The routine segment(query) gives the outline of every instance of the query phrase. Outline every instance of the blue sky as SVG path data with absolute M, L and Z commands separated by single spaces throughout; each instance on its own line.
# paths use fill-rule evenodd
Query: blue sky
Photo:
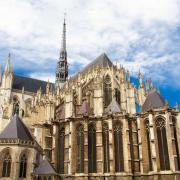
M 144 80 L 152 78 L 155 87 L 158 87 L 163 97 L 173 106 L 178 102 L 180 105 L 180 8 L 180 0 L 98 0 L 85 1 L 83 0 L 35 0 L 8 0 L 4 1 L 0 1 L 0 64 L 3 68 L 9 51 L 12 55 L 12 63 L 15 73 L 40 79 L 54 81 L 56 63 L 58 59 L 61 40 L 63 17 L 65 11 L 67 14 L 67 41 L 68 59 L 70 70 L 70 74 L 72 75 L 99 55 L 105 52 L 114 63 L 121 64 L 131 72 L 132 80 L 137 77 L 139 70 L 142 71 Z

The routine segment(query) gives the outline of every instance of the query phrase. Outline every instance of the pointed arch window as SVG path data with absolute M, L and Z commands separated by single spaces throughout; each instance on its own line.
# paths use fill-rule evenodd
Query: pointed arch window
M 108 172 L 110 171 L 109 162 L 109 130 L 108 125 L 109 124 L 105 123 L 103 125 L 103 139 L 102 137 L 103 141 L 103 147 L 104 161 L 104 172 Z
M 59 148 L 58 153 L 59 151 L 58 155 L 59 159 L 59 173 L 62 174 L 64 173 L 64 155 L 65 141 L 65 129 L 63 128 L 61 128 L 59 132 Z
M 23 154 L 20 159 L 20 166 L 19 177 L 22 178 L 26 178 L 27 166 L 27 158 L 25 154 Z
M 173 115 L 172 117 L 172 121 L 173 135 L 173 150 L 175 157 L 175 168 L 178 170 L 180 170 L 180 159 L 179 152 L 178 141 L 177 136 L 176 123 L 176 119 Z
M 150 130 L 149 124 L 149 120 L 147 118 L 145 121 L 145 125 L 146 137 L 147 145 L 148 157 L 149 167 L 149 171 L 152 171 L 153 169 L 152 164 L 152 160 L 151 145 Z
M 115 89 L 115 96 L 116 100 L 120 106 L 121 96 L 120 92 L 116 87 Z
M 168 151 L 167 138 L 166 133 L 166 129 L 165 120 L 162 118 L 157 118 L 156 121 L 156 127 L 158 143 L 159 154 L 160 164 L 160 169 L 163 170 L 170 170 L 169 156 Z
M 3 164 L 2 173 L 2 177 L 10 177 L 11 169 L 11 161 L 12 161 L 11 157 L 9 153 L 5 154 L 5 155 L 3 159 Z
M 77 161 L 76 159 L 77 165 L 76 164 L 77 169 L 78 174 L 79 173 L 83 173 L 84 171 L 84 130 L 83 125 L 79 125 L 77 128 L 76 132 L 77 134 L 76 133 L 77 139 Z
M 96 171 L 96 130 L 94 124 L 89 124 L 88 127 L 88 172 L 91 173 L 95 173 Z
M 114 142 L 115 158 L 115 170 L 116 172 L 120 172 L 124 171 L 124 165 L 123 150 L 123 145 L 122 130 L 122 124 L 119 122 L 118 122 L 114 124 Z
M 14 96 L 13 99 L 13 114 L 11 115 L 19 114 L 19 101 L 17 96 Z
M 111 77 L 107 74 L 104 79 L 104 104 L 106 108 L 110 103 L 112 100 L 112 92 L 111 81 Z

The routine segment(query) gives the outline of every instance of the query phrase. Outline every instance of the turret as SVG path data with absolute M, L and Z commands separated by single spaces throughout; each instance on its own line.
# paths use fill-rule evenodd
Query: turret
M 55 81 L 56 88 L 58 87 L 62 88 L 68 77 L 68 69 L 67 58 L 66 43 L 66 27 L 65 18 L 64 20 L 63 28 L 62 43 L 60 53 L 59 62 L 58 60 L 56 71 L 56 83 Z

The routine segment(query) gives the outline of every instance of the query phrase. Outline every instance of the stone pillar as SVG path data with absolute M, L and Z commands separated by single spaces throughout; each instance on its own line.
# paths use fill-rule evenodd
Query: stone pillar
M 96 164 L 97 172 L 98 173 L 103 173 L 103 156 L 102 151 L 103 153 L 102 140 L 102 123 L 101 121 L 97 121 L 96 124 L 96 160 L 97 166 Z
M 125 84 L 123 81 L 120 86 L 121 98 L 121 105 L 122 109 L 127 111 L 127 96 L 125 88 Z
M 131 173 L 132 169 L 131 171 L 131 156 L 130 143 L 129 132 L 128 119 L 124 118 L 123 119 L 123 133 L 122 131 L 123 135 L 123 145 L 124 161 L 124 168 L 125 172 Z
M 88 174 L 88 122 L 86 121 L 84 121 L 84 173 L 87 174 Z
M 140 168 L 140 171 L 142 174 L 144 169 L 143 168 L 143 163 L 142 158 L 143 160 L 142 151 L 142 138 L 143 138 L 140 130 L 144 128 L 145 127 L 141 127 L 141 120 L 138 116 L 137 121 L 137 129 L 138 133 L 137 131 L 138 135 L 138 138 L 139 152 Z
M 65 96 L 65 118 L 68 118 L 73 116 L 73 96 L 71 91 L 68 91 Z
M 110 173 L 113 173 L 114 175 L 115 171 L 115 165 L 114 156 L 115 158 L 114 153 L 114 141 L 113 130 L 113 126 L 112 119 L 110 119 L 108 120 L 109 130 L 109 159 L 110 163 L 109 161 L 110 167 Z
M 153 171 L 157 172 L 158 168 L 158 162 L 157 164 L 159 157 L 158 159 L 158 154 L 156 153 L 158 153 L 156 149 L 156 144 L 158 143 L 156 138 L 155 137 L 156 131 L 156 127 L 154 123 L 153 115 L 151 114 L 149 114 L 149 128 L 150 134 L 151 146 L 152 162 Z
M 165 115 L 166 123 L 166 132 L 167 140 L 168 150 L 169 156 L 170 168 L 172 171 L 176 171 L 175 167 L 175 163 L 174 159 L 173 150 L 172 138 L 175 138 L 173 137 L 172 136 L 172 128 L 171 130 L 172 126 L 171 128 L 172 124 L 172 119 L 170 117 L 170 113 L 168 112 L 167 111 Z
M 77 153 L 77 147 L 76 132 L 76 126 L 74 122 L 70 121 L 69 132 L 69 157 L 70 163 L 69 161 L 70 165 L 69 163 L 70 168 L 70 172 L 71 174 L 75 174 L 76 173 L 76 169 Z
M 99 88 L 95 88 L 94 91 L 93 103 L 94 105 L 93 104 L 94 110 L 94 115 L 97 116 L 101 116 L 103 113 L 103 95 L 102 90 L 99 86 Z
M 57 124 L 53 124 L 53 128 L 52 143 L 52 162 L 55 168 L 57 169 L 57 158 L 58 160 L 57 155 L 57 151 L 59 151 L 58 146 L 58 138 L 59 140 L 58 133 L 58 125 Z

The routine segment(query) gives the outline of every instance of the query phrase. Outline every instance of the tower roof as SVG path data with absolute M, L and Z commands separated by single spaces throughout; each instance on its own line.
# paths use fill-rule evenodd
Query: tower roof
M 34 169 L 34 174 L 41 175 L 56 175 L 56 173 L 54 169 L 50 163 L 45 159 L 46 160 L 41 160 L 38 167 Z
M 33 138 L 30 132 L 26 126 L 19 117 L 18 115 L 14 115 L 11 119 L 7 126 L 5 128 L 1 133 L 0 135 L 0 139 L 19 139 L 24 140 L 33 141 Z
M 115 99 L 114 97 L 111 102 L 105 110 L 105 112 L 109 113 L 107 112 L 113 113 L 117 113 L 121 112 L 121 109 L 119 105 Z
M 151 91 L 150 91 L 142 107 L 142 112 L 144 112 L 154 108 L 157 108 L 162 107 L 166 105 L 166 102 L 165 101 L 157 91 L 153 90 Z

